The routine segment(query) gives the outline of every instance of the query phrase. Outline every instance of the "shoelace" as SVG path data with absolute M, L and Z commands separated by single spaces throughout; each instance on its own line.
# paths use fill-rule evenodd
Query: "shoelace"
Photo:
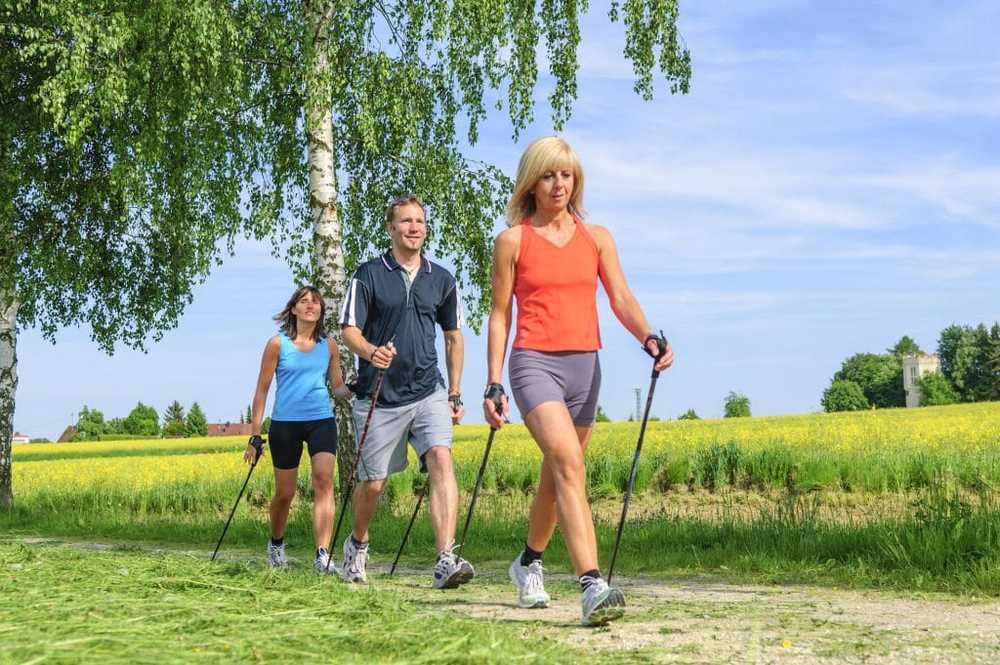
M 450 566 L 449 564 L 452 563 L 458 564 L 456 558 L 452 552 L 448 551 L 444 551 L 439 556 L 435 566 L 435 572 L 440 574 L 439 576 L 443 577 L 448 574 Z
M 359 574 L 365 570 L 368 557 L 368 547 L 361 549 L 355 549 L 355 555 L 353 564 L 351 568 L 351 571 Z
M 541 561 L 535 560 L 527 567 L 528 571 L 524 582 L 525 591 L 529 593 L 536 593 L 542 591 L 544 587 L 543 580 L 543 568 Z

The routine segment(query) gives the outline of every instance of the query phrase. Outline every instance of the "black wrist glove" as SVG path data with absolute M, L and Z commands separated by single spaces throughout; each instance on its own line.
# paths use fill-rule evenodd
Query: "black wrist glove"
M 463 405 L 460 394 L 452 394 L 448 396 L 448 400 L 450 404 L 453 411 L 458 411 Z
M 642 345 L 642 349 L 655 360 L 659 360 L 666 352 L 667 346 L 667 341 L 661 329 L 659 336 L 651 333 L 647 336 Z M 657 342 L 658 352 L 654 354 L 649 348 L 648 344 L 651 340 Z
M 487 385 L 484 395 L 484 399 L 491 400 L 493 403 L 498 414 L 503 415 L 503 399 L 506 395 L 502 384 L 496 383 L 491 383 Z
M 261 436 L 257 435 L 252 435 L 249 439 L 248 444 L 254 448 L 258 457 L 262 454 L 263 448 L 266 442 Z

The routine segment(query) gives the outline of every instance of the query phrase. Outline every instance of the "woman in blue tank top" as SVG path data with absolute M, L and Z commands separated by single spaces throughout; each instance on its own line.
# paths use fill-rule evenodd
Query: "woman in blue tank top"
M 319 290 L 305 285 L 295 291 L 283 310 L 273 318 L 280 323 L 280 333 L 269 339 L 264 351 L 252 407 L 252 434 L 260 436 L 266 397 L 273 377 L 277 377 L 276 395 L 269 435 L 276 487 L 270 506 L 271 539 L 268 545 L 268 561 L 273 568 L 287 566 L 283 535 L 297 483 L 298 468 L 304 443 L 308 446 L 311 463 L 311 477 L 314 493 L 313 526 L 316 549 L 315 571 L 333 573 L 335 568 L 327 565 L 334 513 L 333 472 L 337 447 L 337 429 L 330 401 L 330 392 L 339 397 L 347 397 L 350 393 L 343 381 L 337 344 L 324 331 L 325 304 Z M 244 458 L 251 464 L 257 452 L 249 443 Z

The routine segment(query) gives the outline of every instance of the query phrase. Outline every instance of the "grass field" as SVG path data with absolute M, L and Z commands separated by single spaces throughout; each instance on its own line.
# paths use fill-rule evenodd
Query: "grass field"
M 521 425 L 498 434 L 466 554 L 477 566 L 481 577 L 458 593 L 442 594 L 428 589 L 434 542 L 426 514 L 416 523 L 400 578 L 380 576 L 395 551 L 424 478 L 412 468 L 393 478 L 372 527 L 373 581 L 369 588 L 354 588 L 313 576 L 307 459 L 286 536 L 294 566 L 280 575 L 262 566 L 267 504 L 274 484 L 267 459 L 254 475 L 223 547 L 223 561 L 206 561 L 246 472 L 240 438 L 21 445 L 14 450 L 15 508 L 0 515 L 0 663 L 152 662 L 299 662 L 370 663 L 753 662 L 996 662 L 995 620 L 1000 613 L 1000 403 L 913 410 L 650 424 L 618 570 L 633 608 L 622 623 L 597 632 L 578 629 L 578 594 L 559 534 L 545 554 L 554 606 L 543 612 L 516 609 L 503 570 L 521 546 L 541 456 Z M 607 564 L 638 428 L 634 423 L 598 424 L 588 455 L 588 482 L 603 563 Z M 464 512 L 486 440 L 484 425 L 456 429 L 455 456 Z M 834 591 L 834 587 L 889 590 L 879 594 Z M 67 548 L 44 538 L 80 543 Z
M 709 571 L 736 578 L 820 581 L 1000 594 L 1000 403 L 946 407 L 748 419 L 654 422 L 648 430 L 633 509 L 621 559 L 624 572 L 673 573 Z M 7 531 L 150 542 L 213 544 L 247 469 L 241 462 L 242 438 L 20 445 L 14 452 L 15 509 L 0 518 Z M 541 456 L 522 425 L 506 427 L 496 438 L 468 554 L 480 561 L 502 561 L 519 549 Z M 588 454 L 589 492 L 594 503 L 602 552 L 609 552 L 638 429 L 635 423 L 598 424 Z M 405 526 L 423 478 L 413 467 L 392 479 L 374 526 L 374 556 L 391 556 Z M 266 533 L 266 507 L 274 484 L 266 461 L 253 478 L 226 541 L 228 547 L 258 547 Z M 465 501 L 473 485 L 488 430 L 476 425 L 458 427 L 455 442 L 456 471 Z M 290 544 L 310 547 L 307 473 L 303 473 L 288 532 Z M 433 537 L 426 518 L 417 522 L 409 550 L 412 563 L 426 564 Z M 553 566 L 566 565 L 566 554 L 557 536 L 546 558 Z

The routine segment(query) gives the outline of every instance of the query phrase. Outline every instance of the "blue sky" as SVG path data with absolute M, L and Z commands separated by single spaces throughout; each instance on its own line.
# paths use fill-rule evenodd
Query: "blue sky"
M 692 407 L 703 416 L 720 416 L 724 394 L 733 389 L 749 395 L 755 415 L 818 411 L 822 391 L 843 359 L 854 352 L 883 350 L 907 333 L 930 351 L 946 324 L 1000 320 L 1000 51 L 995 38 L 1000 2 L 765 2 L 702 0 L 682 3 L 682 33 L 692 52 L 694 73 L 689 96 L 669 96 L 661 82 L 655 102 L 645 104 L 632 91 L 631 66 L 621 58 L 621 26 L 608 25 L 604 3 L 594 2 L 584 25 L 578 102 L 563 135 L 576 147 L 586 169 L 588 220 L 607 226 L 617 239 L 628 278 L 653 325 L 662 327 L 676 348 L 677 363 L 658 383 L 653 412 L 671 418 Z M 281 307 L 293 287 L 289 270 L 263 246 L 247 242 L 200 287 L 180 326 L 145 354 L 120 349 L 112 358 L 97 351 L 84 330 L 65 330 L 51 346 L 34 330 L 22 330 L 15 428 L 32 436 L 56 437 L 85 403 L 109 416 L 124 415 L 140 400 L 162 411 L 171 400 L 199 401 L 212 421 L 235 420 L 249 402 L 264 342 L 274 329 L 269 317 Z M 634 387 L 647 387 L 649 362 L 604 305 L 602 311 L 604 381 L 600 403 L 613 418 L 624 418 L 634 409 Z M 535 123 L 515 145 L 504 117 L 491 118 L 471 156 L 497 164 L 513 175 L 520 152 L 531 138 L 552 133 L 544 101 L 550 82 L 542 78 Z M 473 405 L 485 382 L 485 342 L 468 331 L 464 394 Z

